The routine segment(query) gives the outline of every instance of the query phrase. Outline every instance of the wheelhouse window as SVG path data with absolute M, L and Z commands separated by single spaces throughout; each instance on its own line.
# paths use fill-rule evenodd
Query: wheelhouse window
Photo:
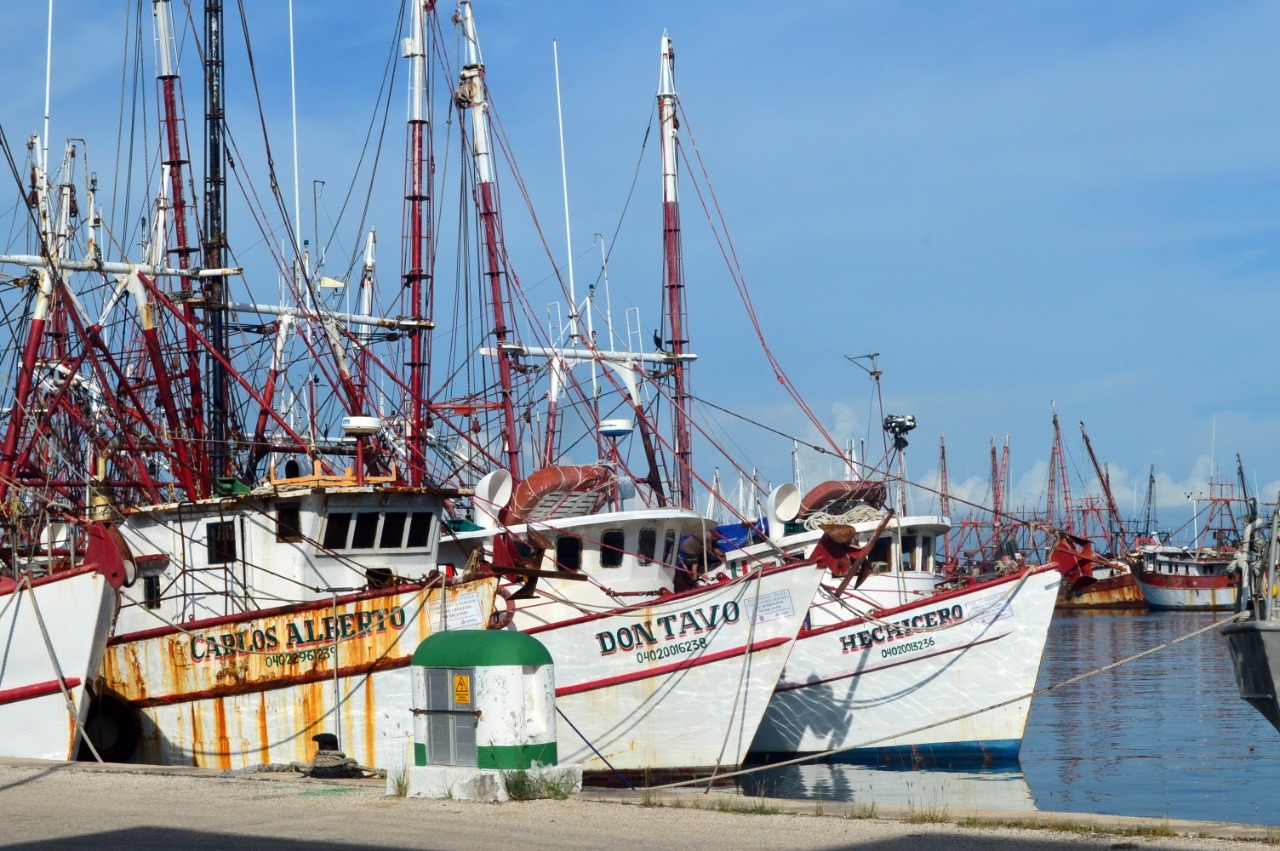
M 646 565 L 651 563 L 655 554 L 656 549 L 657 533 L 656 529 L 650 528 L 645 528 L 640 531 L 638 541 L 638 556 L 640 565 Z
M 616 568 L 622 566 L 625 549 L 625 535 L 623 530 L 617 529 L 611 529 L 604 532 L 601 538 L 601 566 L 605 568 Z
M 355 525 L 350 545 L 350 549 L 372 549 L 377 541 L 377 533 L 381 515 L 377 513 L 360 513 L 355 516 Z
M 573 571 L 578 571 L 581 567 L 582 541 L 578 537 L 571 535 L 562 535 L 557 538 L 556 545 L 556 562 L 562 568 Z
M 917 536 L 903 536 L 902 544 L 901 569 L 905 571 L 913 571 L 921 569 L 918 562 L 917 543 Z
M 874 544 L 869 555 L 869 559 L 873 564 L 880 563 L 886 566 L 891 562 L 892 552 L 892 540 L 888 537 L 881 537 Z
M 276 514 L 276 537 L 278 542 L 301 542 L 303 538 L 301 527 L 300 510 L 300 504 L 296 502 L 278 504 Z
M 404 546 L 411 548 L 427 547 L 430 540 L 433 516 L 431 512 L 415 512 L 411 515 L 408 536 Z
M 377 550 L 381 551 L 428 547 L 431 540 L 433 513 L 396 511 L 380 512 L 351 512 L 335 511 L 327 515 L 321 546 L 327 550 Z
M 237 560 L 235 528 L 234 522 L 212 522 L 207 525 L 207 543 L 208 563 L 212 565 L 231 563 Z
M 399 548 L 402 544 L 406 524 L 408 517 L 407 512 L 388 512 L 383 515 L 383 523 L 379 543 L 381 549 Z
M 352 518 L 352 514 L 348 512 L 333 512 L 328 515 L 322 545 L 326 550 L 347 549 L 348 535 Z

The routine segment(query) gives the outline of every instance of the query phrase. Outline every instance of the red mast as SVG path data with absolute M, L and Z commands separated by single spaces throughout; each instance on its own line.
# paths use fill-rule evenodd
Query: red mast
M 1059 422 L 1055 406 L 1052 418 L 1054 437 L 1051 453 L 1048 491 L 1046 501 L 1046 522 L 1051 526 L 1056 526 L 1073 535 L 1075 528 L 1070 488 Z M 1061 524 L 1055 516 L 1056 497 L 1060 490 L 1062 495 Z
M 144 302 L 139 293 L 139 306 L 148 355 L 156 378 L 159 398 L 173 438 L 177 476 L 181 485 L 192 499 L 206 495 L 211 476 L 207 456 L 204 452 L 203 395 L 197 342 L 194 333 L 198 318 L 193 300 L 185 299 L 183 308 L 186 332 L 186 381 L 190 398 L 185 425 L 196 453 L 193 460 L 181 423 L 153 319 L 154 306 L 148 296 Z M 186 179 L 184 171 L 189 161 L 183 156 L 182 129 L 185 123 L 180 95 L 169 0 L 153 0 L 154 27 L 157 44 L 157 79 L 160 88 L 161 126 L 166 148 L 165 169 L 168 173 L 174 244 L 168 252 L 174 256 L 178 270 L 189 270 L 192 256 L 199 253 L 199 247 L 191 244 L 187 221 L 191 211 L 186 200 Z
M 1093 449 L 1083 422 L 1080 422 L 1081 433 L 1089 456 L 1102 488 L 1110 521 L 1111 532 L 1109 544 L 1111 553 L 1119 553 L 1126 544 L 1127 534 L 1124 522 L 1116 503 L 1110 485 L 1109 476 L 1102 468 Z
M 512 354 L 509 347 L 511 330 L 507 324 L 507 314 L 512 310 L 504 282 L 505 274 L 505 249 L 502 238 L 495 175 L 487 115 L 488 108 L 484 79 L 484 67 L 469 1 L 461 2 L 453 20 L 462 26 L 467 60 L 461 72 L 455 102 L 460 109 L 468 110 L 471 118 L 472 155 L 477 181 L 475 199 L 479 209 L 488 282 L 494 323 L 493 334 L 497 360 L 501 398 L 503 451 L 506 458 L 506 467 L 517 484 L 521 478 L 519 430 L 514 406 Z
M 672 500 L 675 504 L 687 508 L 692 507 L 692 449 L 688 410 L 687 367 L 683 358 L 688 340 L 685 336 L 687 320 L 681 251 L 677 164 L 678 122 L 676 116 L 677 97 L 674 86 L 674 51 L 671 39 L 663 35 L 658 106 L 659 119 L 662 137 L 663 195 L 663 219 L 666 322 L 669 334 L 666 344 L 672 356 L 673 400 L 673 450 L 675 465 Z

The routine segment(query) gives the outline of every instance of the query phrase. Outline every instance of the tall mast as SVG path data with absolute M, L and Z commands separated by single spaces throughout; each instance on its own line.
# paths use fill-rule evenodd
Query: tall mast
M 501 398 L 503 452 L 506 457 L 506 467 L 516 482 L 520 480 L 520 443 L 514 406 L 512 353 L 509 348 L 511 334 L 506 315 L 510 305 L 504 282 L 505 249 L 503 245 L 498 208 L 497 191 L 487 115 L 488 108 L 484 80 L 485 72 L 470 3 L 462 2 L 453 20 L 462 26 L 467 61 L 461 72 L 455 101 L 459 108 L 468 110 L 471 120 L 472 157 L 476 173 L 476 201 L 479 207 L 488 282 L 494 321 L 493 334 L 497 360 Z
M 5 437 L 0 453 L 0 506 L 8 498 L 9 484 L 13 479 L 19 443 L 26 422 L 39 355 L 55 299 L 55 278 L 61 275 L 56 265 L 62 250 L 54 237 L 51 205 L 48 192 L 47 141 L 42 149 L 34 137 L 30 144 L 37 161 L 32 170 L 31 195 L 39 222 L 42 258 L 48 265 L 31 268 L 36 285 L 27 338 L 22 349 L 21 364 L 5 429 Z
M 990 453 L 991 459 L 991 473 L 993 528 L 993 546 L 998 545 L 1001 531 L 1004 513 L 1003 498 L 1003 484 L 994 435 L 991 439 Z
M 1154 527 L 1156 523 L 1155 508 L 1155 490 L 1154 463 L 1149 468 L 1148 484 L 1144 504 L 1144 511 L 1142 537 L 1148 538 L 1152 536 Z
M 190 499 L 206 495 L 210 474 L 202 448 L 203 430 L 201 415 L 204 402 L 200 386 L 199 344 L 196 338 L 196 307 L 189 298 L 183 301 L 187 356 L 186 377 L 190 398 L 185 424 L 191 440 L 189 445 L 171 388 L 167 366 L 160 351 L 158 335 L 154 322 L 154 306 L 144 287 L 137 286 L 140 317 L 163 411 L 173 437 L 176 464 L 175 472 Z M 169 204 L 173 226 L 174 244 L 170 251 L 178 270 L 190 269 L 192 255 L 199 251 L 188 228 L 190 210 L 187 202 L 185 169 L 188 164 L 182 150 L 182 100 L 178 92 L 179 76 L 169 0 L 153 0 L 153 21 L 156 41 L 157 79 L 160 88 L 161 122 L 166 154 L 163 165 L 168 177 Z M 157 252 L 156 265 L 162 265 L 162 259 Z M 165 234 L 157 232 L 157 242 L 161 241 Z M 195 450 L 195 458 L 190 457 L 192 446 Z
M 226 157 L 223 139 L 224 111 L 223 9 L 220 0 L 205 0 L 205 75 L 206 79 L 205 126 L 204 266 L 212 270 L 223 270 L 226 239 L 224 216 L 226 187 L 224 174 Z M 207 358 L 208 391 L 210 399 L 209 446 L 209 485 L 216 490 L 218 478 L 228 474 L 230 462 L 229 441 L 229 387 L 225 362 L 228 352 L 228 329 L 225 321 L 226 279 L 219 274 L 204 278 L 203 295 L 207 334 L 212 349 Z
M 678 137 L 678 122 L 676 116 L 677 97 L 674 85 L 674 51 L 671 39 L 664 35 L 661 42 L 661 58 L 658 108 L 662 142 L 664 256 L 666 307 L 669 336 L 666 343 L 671 354 L 674 391 L 673 418 L 673 441 L 675 461 L 673 503 L 683 507 L 692 507 L 692 453 L 686 366 L 682 358 L 687 344 L 685 327 L 687 322 L 680 236 L 677 151 Z
M 1118 509 L 1110 486 L 1109 477 L 1103 470 L 1092 447 L 1083 422 L 1080 426 L 1084 442 L 1094 470 L 1100 481 L 1113 529 L 1109 543 L 1111 553 L 1117 553 L 1124 544 L 1127 537 L 1123 519 Z
M 1063 530 L 1069 533 L 1074 532 L 1074 521 L 1072 515 L 1072 503 L 1058 416 L 1054 405 L 1052 421 L 1054 437 L 1051 452 L 1048 491 L 1046 502 L 1046 522 L 1052 526 L 1060 525 Z M 1055 514 L 1056 501 L 1059 490 L 1062 495 L 1061 507 L 1062 523 L 1058 524 Z
M 940 436 L 939 483 L 939 508 L 941 516 L 950 517 L 949 488 L 945 436 Z
M 418 320 L 429 320 L 432 312 L 432 294 L 431 277 L 434 263 L 431 214 L 432 158 L 428 95 L 429 68 L 426 55 L 427 19 L 434 12 L 435 0 L 413 0 L 410 37 L 406 40 L 403 51 L 410 64 L 407 125 L 408 169 L 405 195 L 407 256 L 403 284 L 408 291 L 411 317 Z M 430 383 L 428 334 L 424 328 L 412 332 L 409 368 L 409 418 L 406 431 L 409 459 L 409 484 L 417 486 L 426 483 L 426 438 L 429 425 L 428 396 Z

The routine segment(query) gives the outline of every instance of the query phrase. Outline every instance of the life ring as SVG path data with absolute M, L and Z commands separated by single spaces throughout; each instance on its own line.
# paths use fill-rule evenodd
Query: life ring
M 1139 537 L 1134 540 L 1133 545 L 1133 549 L 1139 549 L 1145 546 L 1157 546 L 1158 542 L 1152 538 L 1148 537 Z
M 866 503 L 878 509 L 883 507 L 887 498 L 887 489 L 884 482 L 868 480 L 856 481 L 826 481 L 812 488 L 802 499 L 797 519 L 802 519 L 820 511 L 834 515 L 843 514 L 859 503 Z
M 496 589 L 495 606 L 489 624 L 489 629 L 505 629 L 513 622 L 516 606 L 512 594 L 505 588 L 500 586 Z M 504 601 L 504 611 L 499 611 L 497 607 L 498 598 Z
M 510 500 L 499 516 L 501 524 L 511 525 L 569 516 L 586 516 L 596 513 L 612 495 L 613 471 L 601 465 L 573 466 L 543 467 L 517 485 Z

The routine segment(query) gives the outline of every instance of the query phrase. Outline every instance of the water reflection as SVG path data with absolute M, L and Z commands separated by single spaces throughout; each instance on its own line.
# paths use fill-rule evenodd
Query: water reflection
M 1107 673 L 1042 695 L 1033 701 L 1018 766 L 943 771 L 936 763 L 913 770 L 842 764 L 814 764 L 782 768 L 743 778 L 745 793 L 807 800 L 931 808 L 1094 813 L 1280 825 L 1280 737 L 1262 716 L 1238 697 L 1225 640 L 1217 629 Z M 1222 618 L 1219 613 L 1187 612 L 1058 612 L 1053 620 L 1037 686 L 1045 687 L 1180 637 Z
M 971 771 L 890 769 L 847 764 L 806 764 L 772 769 L 742 778 L 743 792 L 748 795 L 868 806 L 891 805 L 926 810 L 945 810 L 954 813 L 972 810 L 1035 811 L 1035 802 L 1022 771 L 1015 766 Z
M 1083 682 L 1045 695 L 1033 702 L 1020 762 L 1041 809 L 1051 810 L 1280 824 L 1280 810 L 1274 804 L 1280 784 L 1280 742 L 1264 718 L 1238 697 L 1225 640 L 1216 630 Z M 1055 615 L 1039 680 L 1042 687 L 1165 643 L 1222 618 L 1218 612 L 1152 612 L 1138 615 L 1061 612 Z

